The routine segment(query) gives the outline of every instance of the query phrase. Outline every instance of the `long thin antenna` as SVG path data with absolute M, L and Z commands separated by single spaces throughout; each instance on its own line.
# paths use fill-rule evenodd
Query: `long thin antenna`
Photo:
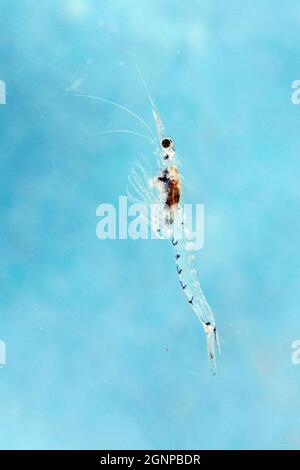
M 139 75 L 147 95 L 147 96 L 152 108 L 152 112 L 155 120 L 159 141 L 160 143 L 163 137 L 164 126 L 160 117 L 159 113 L 151 95 L 149 91 L 149 89 L 141 71 L 141 70 L 138 65 L 136 65 L 137 71 Z
M 93 133 L 89 134 L 89 137 L 91 137 L 99 135 L 110 134 L 121 133 L 134 135 L 142 138 L 148 141 L 152 144 L 153 142 L 147 135 L 137 132 L 131 130 L 123 129 L 113 129 L 109 130 L 100 131 Z
M 83 97 L 96 100 L 99 101 L 110 104 L 126 112 L 130 115 L 134 117 L 136 119 L 150 132 L 151 136 L 153 136 L 153 132 L 151 128 L 142 118 L 132 111 L 124 106 L 120 104 L 110 100 L 101 97 L 79 93 L 80 94 L 76 94 L 76 96 Z

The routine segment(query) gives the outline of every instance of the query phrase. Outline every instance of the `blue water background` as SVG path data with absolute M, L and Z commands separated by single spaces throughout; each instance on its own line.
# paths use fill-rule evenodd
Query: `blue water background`
M 299 34 L 300 3 L 292 0 L 226 0 L 156 0 L 42 0 L 0 0 L 0 78 L 7 84 L 7 104 L 0 106 L 1 141 L 0 146 L 0 339 L 7 343 L 7 363 L 0 371 L 0 449 L 56 448 L 118 448 L 175 449 L 300 448 L 300 367 L 291 363 L 291 342 L 300 337 L 299 248 L 300 229 L 299 142 L 300 108 L 291 103 L 291 82 L 300 78 Z M 127 135 L 90 136 L 97 131 L 122 128 L 143 132 L 143 127 L 123 111 L 75 95 L 79 92 L 102 96 L 123 103 L 153 125 L 150 107 L 135 66 L 139 63 L 181 159 L 188 202 L 205 204 L 205 246 L 197 256 L 201 282 L 218 322 L 222 348 L 215 380 L 209 372 L 203 333 L 179 288 L 171 247 L 165 241 L 99 240 L 96 236 L 96 207 L 101 203 L 115 203 L 125 191 L 129 170 L 141 152 L 150 159 L 153 148 L 140 138 Z

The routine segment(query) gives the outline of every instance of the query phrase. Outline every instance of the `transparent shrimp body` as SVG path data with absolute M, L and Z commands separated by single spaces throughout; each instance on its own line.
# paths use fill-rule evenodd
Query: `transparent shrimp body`
M 163 220 L 171 227 L 172 239 L 172 243 L 174 247 L 177 272 L 179 277 L 180 285 L 191 307 L 201 323 L 206 335 L 208 353 L 211 364 L 212 371 L 215 375 L 216 369 L 216 348 L 220 353 L 220 347 L 213 312 L 205 298 L 199 282 L 196 267 L 195 257 L 192 250 L 193 244 L 191 233 L 186 226 L 183 209 L 182 190 L 182 185 L 180 175 L 178 169 L 178 164 L 173 142 L 170 138 L 161 138 L 161 158 L 165 165 L 163 172 L 169 174 L 169 182 L 168 182 L 165 200 L 165 206 L 170 215 Z
M 196 267 L 195 257 L 192 250 L 192 237 L 185 223 L 182 195 L 182 179 L 180 175 L 178 161 L 172 139 L 164 136 L 164 127 L 151 97 L 149 96 L 156 125 L 159 142 L 159 149 L 156 153 L 157 158 L 157 167 L 155 177 L 139 165 L 139 173 L 134 168 L 129 178 L 132 186 L 144 201 L 156 208 L 155 216 L 150 221 L 152 231 L 160 238 L 170 238 L 175 252 L 176 267 L 181 287 L 192 309 L 201 323 L 206 336 L 208 354 L 213 374 L 216 374 L 216 350 L 220 351 L 220 347 L 213 312 L 205 298 L 199 282 Z
M 175 252 L 176 267 L 179 278 L 180 285 L 190 305 L 200 322 L 206 335 L 208 355 L 211 363 L 212 373 L 216 373 L 216 350 L 220 351 L 218 336 L 213 313 L 202 291 L 197 274 L 195 258 L 191 249 L 192 237 L 186 225 L 183 211 L 182 180 L 179 170 L 179 164 L 172 139 L 165 137 L 163 125 L 160 116 L 144 81 L 141 75 L 151 105 L 157 131 L 158 145 L 153 159 L 145 158 L 142 154 L 142 161 L 134 164 L 128 177 L 129 183 L 127 190 L 128 199 L 134 203 L 142 203 L 149 209 L 145 212 L 152 215 L 145 220 L 150 225 L 153 236 L 160 238 L 170 238 Z M 115 102 L 99 97 L 80 94 L 84 97 L 110 104 L 128 113 L 142 124 L 150 136 L 153 137 L 152 130 L 144 120 L 127 108 Z M 127 133 L 141 137 L 153 143 L 154 142 L 149 136 L 125 129 L 117 129 L 113 130 L 102 131 L 97 134 L 114 133 Z

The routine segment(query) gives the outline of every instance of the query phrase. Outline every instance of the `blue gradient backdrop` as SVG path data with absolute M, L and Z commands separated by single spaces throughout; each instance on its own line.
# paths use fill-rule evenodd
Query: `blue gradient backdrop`
M 259 0 L 119 1 L 115 0 L 0 0 L 0 78 L 7 84 L 7 104 L 0 106 L 1 139 L 0 144 L 0 337 L 7 345 L 7 365 L 0 370 L 0 449 L 120 448 L 177 449 L 300 448 L 300 367 L 291 363 L 291 342 L 300 337 L 299 188 L 299 138 L 300 108 L 291 103 L 291 82 L 300 78 L 299 34 L 300 8 L 299 1 Z M 223 352 L 218 362 L 218 374 L 214 380 L 210 375 L 202 330 L 180 291 L 171 248 L 167 241 L 99 241 L 96 236 L 96 208 L 101 202 L 117 203 L 119 195 L 124 194 L 130 167 L 141 153 L 153 159 L 152 146 L 134 136 L 118 135 L 89 136 L 98 131 L 121 128 L 144 131 L 138 122 L 118 109 L 76 96 L 77 92 L 99 95 L 123 103 L 151 123 L 151 111 L 134 64 L 139 63 L 181 158 L 188 202 L 205 203 L 205 245 L 197 257 L 202 284 L 218 322 Z

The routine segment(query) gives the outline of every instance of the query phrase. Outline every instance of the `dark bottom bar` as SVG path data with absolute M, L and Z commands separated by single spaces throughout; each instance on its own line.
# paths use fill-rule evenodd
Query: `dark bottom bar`
M 63 463 L 68 464 L 73 463 L 78 466 L 82 465 L 84 469 L 87 464 L 93 468 L 99 467 L 103 465 L 120 465 L 124 467 L 131 468 L 147 465 L 204 465 L 233 463 L 250 465 L 271 463 L 276 460 L 276 465 L 281 464 L 286 465 L 290 458 L 293 463 L 298 460 L 298 451 L 220 451 L 194 450 L 174 451 L 170 450 L 156 451 L 112 451 L 106 450 L 76 451 L 55 451 L 48 450 L 44 451 L 0 451 L 0 466 L 14 462 L 27 464 L 45 464 L 54 465 Z

